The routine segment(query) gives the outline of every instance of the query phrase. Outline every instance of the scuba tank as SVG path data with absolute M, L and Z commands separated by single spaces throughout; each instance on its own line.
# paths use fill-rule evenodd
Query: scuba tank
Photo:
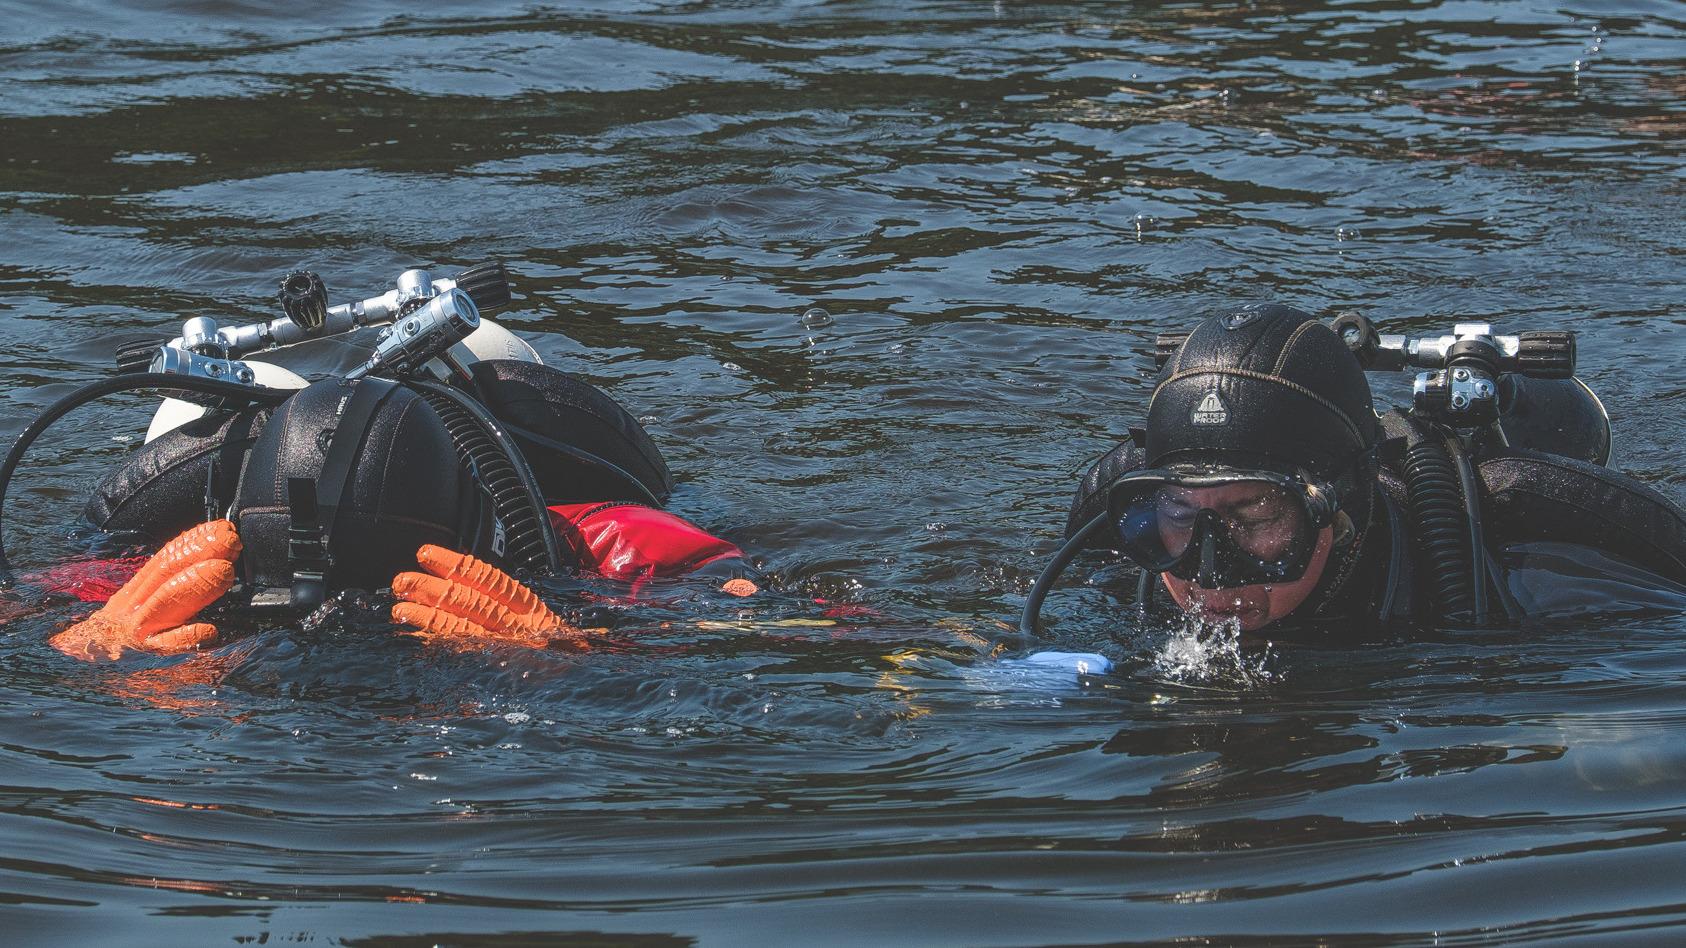
M 182 336 L 159 345 L 126 346 L 118 352 L 119 376 L 84 386 L 52 406 L 20 435 L 0 469 L 0 500 L 26 448 L 56 420 L 77 406 L 119 390 L 156 390 L 168 396 L 154 415 L 146 443 L 96 488 L 84 512 L 95 527 L 161 542 L 198 522 L 224 517 L 237 521 L 244 543 L 237 592 L 249 605 L 311 608 L 337 589 L 382 587 L 401 569 L 412 567 L 417 546 L 430 542 L 471 553 L 513 573 L 542 573 L 573 568 L 572 554 L 554 536 L 546 506 L 578 500 L 628 500 L 660 506 L 672 489 L 672 479 L 657 447 L 629 413 L 585 381 L 545 365 L 529 345 L 481 316 L 481 309 L 507 305 L 511 298 L 503 265 L 488 263 L 439 281 L 423 270 L 404 271 L 392 292 L 361 302 L 329 307 L 320 277 L 300 270 L 281 281 L 281 319 L 225 328 L 204 317 L 187 320 Z M 276 362 L 244 358 L 252 352 L 272 358 L 299 342 L 334 338 L 385 323 L 366 361 L 342 376 L 311 382 Z M 0 582 L 10 578 L 0 545 Z

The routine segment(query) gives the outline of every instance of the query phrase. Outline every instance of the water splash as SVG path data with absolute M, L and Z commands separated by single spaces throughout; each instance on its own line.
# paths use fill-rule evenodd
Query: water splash
M 1169 630 L 1165 638 L 1151 646 L 1149 672 L 1153 677 L 1182 684 L 1201 684 L 1248 688 L 1256 688 L 1282 681 L 1282 673 L 1276 669 L 1277 653 L 1268 642 L 1261 646 L 1243 642 L 1239 622 L 1233 617 L 1214 620 L 1191 614 L 1183 616 L 1178 626 Z

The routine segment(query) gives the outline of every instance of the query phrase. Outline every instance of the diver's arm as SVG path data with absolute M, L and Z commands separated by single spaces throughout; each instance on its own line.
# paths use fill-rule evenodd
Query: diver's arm
M 117 660 L 128 649 L 168 655 L 191 650 L 215 637 L 215 626 L 188 621 L 227 592 L 234 583 L 233 563 L 242 550 L 234 525 L 225 519 L 194 526 L 166 544 L 93 615 L 50 638 L 49 645 L 72 657 L 88 661 Z

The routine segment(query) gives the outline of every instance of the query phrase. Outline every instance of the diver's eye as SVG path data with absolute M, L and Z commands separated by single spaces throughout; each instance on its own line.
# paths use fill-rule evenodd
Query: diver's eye
M 1198 509 L 1176 505 L 1166 505 L 1162 510 L 1162 516 L 1170 523 L 1180 527 L 1184 527 L 1192 525 L 1197 517 Z

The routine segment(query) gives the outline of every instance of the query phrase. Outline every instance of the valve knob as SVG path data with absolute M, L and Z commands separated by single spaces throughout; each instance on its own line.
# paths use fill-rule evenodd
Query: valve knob
M 1520 333 L 1517 360 L 1517 370 L 1528 377 L 1546 379 L 1566 379 L 1573 376 L 1576 368 L 1576 343 L 1574 331 L 1534 331 Z
M 1360 365 L 1368 369 L 1375 363 L 1380 347 L 1380 337 L 1370 320 L 1361 314 L 1354 312 L 1346 312 L 1338 315 L 1331 323 L 1331 328 L 1358 360 Z
M 328 298 L 324 283 L 314 271 L 298 270 L 287 274 L 281 282 L 278 297 L 282 310 L 289 319 L 306 332 L 313 332 L 324 326 L 328 313 Z
M 1156 369 L 1161 370 L 1174 358 L 1177 352 L 1188 338 L 1189 333 L 1170 333 L 1156 335 L 1154 354 Z
M 512 294 L 505 265 L 500 260 L 471 266 L 455 277 L 457 287 L 469 295 L 478 310 L 484 312 L 508 306 L 512 301 Z
M 159 348 L 167 343 L 163 341 L 154 340 L 129 343 L 119 346 L 115 356 L 118 374 L 144 373 L 148 371 L 150 365 Z

